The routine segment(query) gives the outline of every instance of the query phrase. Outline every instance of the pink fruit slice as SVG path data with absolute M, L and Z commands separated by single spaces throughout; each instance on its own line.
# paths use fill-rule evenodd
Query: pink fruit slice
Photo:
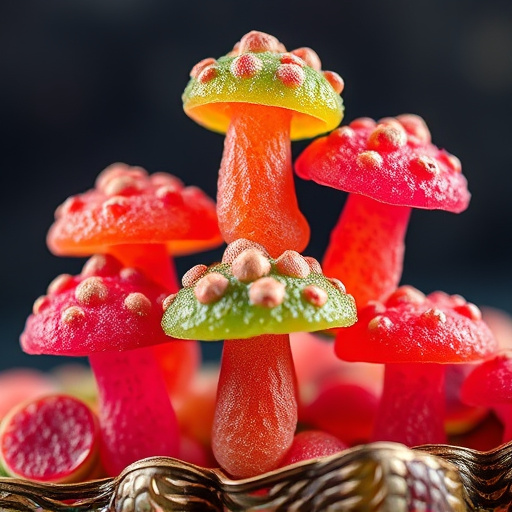
M 98 424 L 94 414 L 86 404 L 73 397 L 65 395 L 52 395 L 38 398 L 20 405 L 10 411 L 0 426 L 0 460 L 7 473 L 12 476 L 44 482 L 64 483 L 82 480 L 94 469 L 98 458 L 99 435 Z

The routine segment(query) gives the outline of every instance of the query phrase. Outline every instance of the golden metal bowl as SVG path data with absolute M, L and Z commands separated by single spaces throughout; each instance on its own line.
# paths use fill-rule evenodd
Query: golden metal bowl
M 130 465 L 117 477 L 75 484 L 39 484 L 12 478 L 0 478 L 0 511 L 47 512 L 97 511 L 106 512 L 215 512 L 238 511 L 321 512 L 348 511 L 410 512 L 415 511 L 442 512 L 512 510 L 512 442 L 488 452 L 446 445 L 427 445 L 410 449 L 398 443 L 378 442 L 355 447 L 335 455 L 303 462 L 249 479 L 233 480 L 217 469 L 205 469 L 171 458 L 155 457 L 142 460 Z

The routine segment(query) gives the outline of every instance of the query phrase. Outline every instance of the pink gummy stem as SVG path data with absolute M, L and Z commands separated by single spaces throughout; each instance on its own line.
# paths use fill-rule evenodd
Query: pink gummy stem
M 217 395 L 216 409 L 212 433 L 212 445 L 215 456 L 222 468 L 235 478 L 243 478 L 257 475 L 276 468 L 292 444 L 297 422 L 297 407 L 295 375 L 288 335 L 264 335 L 249 339 L 226 340 L 224 344 Z
M 404 240 L 412 208 L 394 206 L 379 202 L 359 194 L 350 194 L 337 224 L 331 234 L 330 242 L 324 257 L 323 266 L 326 275 L 340 279 L 345 285 L 349 293 L 353 295 L 360 310 L 370 300 L 382 300 L 395 290 L 401 278 L 405 248 Z
M 217 212 L 220 230 L 226 243 L 230 243 L 239 238 L 246 238 L 264 245 L 272 257 L 277 257 L 286 249 L 301 251 L 305 248 L 309 240 L 309 225 L 299 209 L 296 197 L 292 166 L 290 128 L 292 114 L 290 110 L 251 104 L 233 105 L 231 107 L 231 121 L 225 138 L 223 155 L 219 172 L 217 202 Z
M 386 365 L 383 392 L 377 415 L 373 438 L 375 441 L 379 440 L 400 442 L 408 446 L 413 446 L 430 443 L 446 443 L 446 437 L 444 429 L 445 405 L 444 382 L 445 368 L 439 364 L 412 364 L 392 363 Z
M 138 269 L 147 277 L 161 286 L 170 293 L 175 293 L 179 290 L 178 280 L 173 258 L 169 254 L 165 244 L 122 244 L 109 247 L 109 253 L 118 259 L 124 266 Z M 170 390 L 180 391 L 184 384 L 187 385 L 187 380 L 200 365 L 201 355 L 200 344 L 194 340 L 175 340 L 154 348 L 155 356 L 161 363 L 162 370 L 165 374 L 166 387 Z M 176 376 L 165 370 L 167 366 L 180 367 L 183 371 Z M 168 365 L 171 360 L 177 361 L 182 360 L 183 364 Z M 188 373 L 186 368 L 191 369 Z M 186 360 L 182 359 L 186 356 Z
M 95 353 L 88 358 L 96 379 L 99 395 L 99 416 L 102 435 L 102 460 L 107 473 L 113 476 L 118 474 L 129 464 L 147 456 L 178 456 L 179 436 L 177 421 L 166 391 L 162 375 L 150 347 L 122 352 Z

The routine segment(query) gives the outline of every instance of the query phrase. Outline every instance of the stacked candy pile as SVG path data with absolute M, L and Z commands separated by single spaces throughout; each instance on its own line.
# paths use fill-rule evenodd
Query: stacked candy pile
M 506 404 L 512 395 L 512 363 L 485 322 L 478 307 L 458 295 L 435 292 L 426 295 L 409 285 L 400 286 L 406 229 L 412 208 L 441 209 L 457 213 L 467 208 L 470 197 L 458 158 L 433 145 L 428 127 L 419 116 L 408 114 L 381 119 L 359 118 L 341 128 L 343 79 L 332 71 L 323 71 L 318 55 L 308 47 L 288 51 L 274 36 L 254 31 L 245 35 L 225 57 L 205 59 L 194 66 L 183 97 L 185 113 L 204 127 L 226 134 L 219 174 L 217 205 L 197 188 L 163 172 L 149 175 L 144 169 L 116 163 L 100 173 L 93 189 L 67 199 L 58 209 L 46 242 L 55 255 L 90 257 L 79 276 L 59 275 L 36 302 L 20 340 L 26 353 L 88 357 L 96 385 L 71 388 L 60 378 L 22 373 L 2 376 L 0 460 L 7 475 L 45 482 L 73 482 L 119 474 L 128 464 L 149 456 L 169 456 L 207 467 L 218 467 L 235 479 L 251 477 L 303 460 L 333 454 L 354 445 L 379 440 L 398 441 L 408 446 L 451 441 L 483 449 L 495 445 L 512 436 L 512 421 Z M 326 251 L 323 264 L 301 253 L 309 242 L 309 224 L 300 211 L 294 189 L 293 166 L 299 176 L 350 193 Z M 227 243 L 221 262 L 193 267 L 183 277 L 181 290 L 171 258 L 215 247 Z M 224 340 L 220 370 L 200 368 L 200 341 Z M 293 164 L 290 141 L 327 134 L 315 140 Z

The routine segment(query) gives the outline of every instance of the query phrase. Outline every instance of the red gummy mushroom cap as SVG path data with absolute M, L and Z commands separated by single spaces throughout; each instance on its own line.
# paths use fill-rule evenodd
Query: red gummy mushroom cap
M 85 265 L 80 275 L 74 276 L 65 274 L 58 277 L 49 285 L 47 294 L 36 300 L 32 314 L 28 317 L 25 328 L 20 339 L 23 350 L 28 353 L 35 354 L 78 356 L 87 356 L 95 352 L 120 351 L 168 342 L 170 338 L 161 331 L 162 302 L 167 293 L 164 289 L 148 280 L 137 270 L 121 266 L 117 260 L 110 256 L 97 255 L 90 259 Z
M 461 388 L 461 398 L 463 402 L 474 405 L 492 406 L 505 403 L 509 404 L 512 399 L 512 351 L 507 351 L 497 355 L 493 358 L 483 362 L 474 369 L 466 378 Z
M 178 255 L 201 251 L 218 246 L 222 241 L 217 222 L 215 203 L 198 188 L 193 186 L 185 187 L 179 179 L 169 174 L 161 172 L 150 175 L 143 169 L 119 163 L 107 167 L 97 178 L 95 188 L 84 193 L 70 197 L 55 211 L 56 219 L 49 232 L 47 239 L 48 246 L 55 255 L 86 256 L 107 251 L 108 246 L 122 244 L 147 244 L 151 243 L 166 244 L 170 254 Z
M 394 205 L 430 209 L 440 209 L 457 213 L 467 209 L 470 198 L 466 179 L 461 173 L 461 162 L 454 156 L 432 144 L 429 130 L 421 117 L 409 113 L 392 118 L 385 118 L 377 122 L 368 118 L 355 119 L 350 125 L 336 129 L 327 136 L 315 140 L 298 158 L 295 165 L 296 172 L 302 178 L 351 193 L 362 194 L 378 201 Z
M 384 303 L 373 301 L 359 312 L 359 319 L 357 323 L 339 333 L 336 339 L 335 350 L 339 358 L 349 361 L 363 361 L 377 363 L 462 363 L 482 360 L 496 352 L 498 345 L 490 330 L 482 319 L 479 308 L 459 295 L 449 295 L 443 292 L 434 292 L 426 296 L 418 290 L 410 286 L 401 286 Z

